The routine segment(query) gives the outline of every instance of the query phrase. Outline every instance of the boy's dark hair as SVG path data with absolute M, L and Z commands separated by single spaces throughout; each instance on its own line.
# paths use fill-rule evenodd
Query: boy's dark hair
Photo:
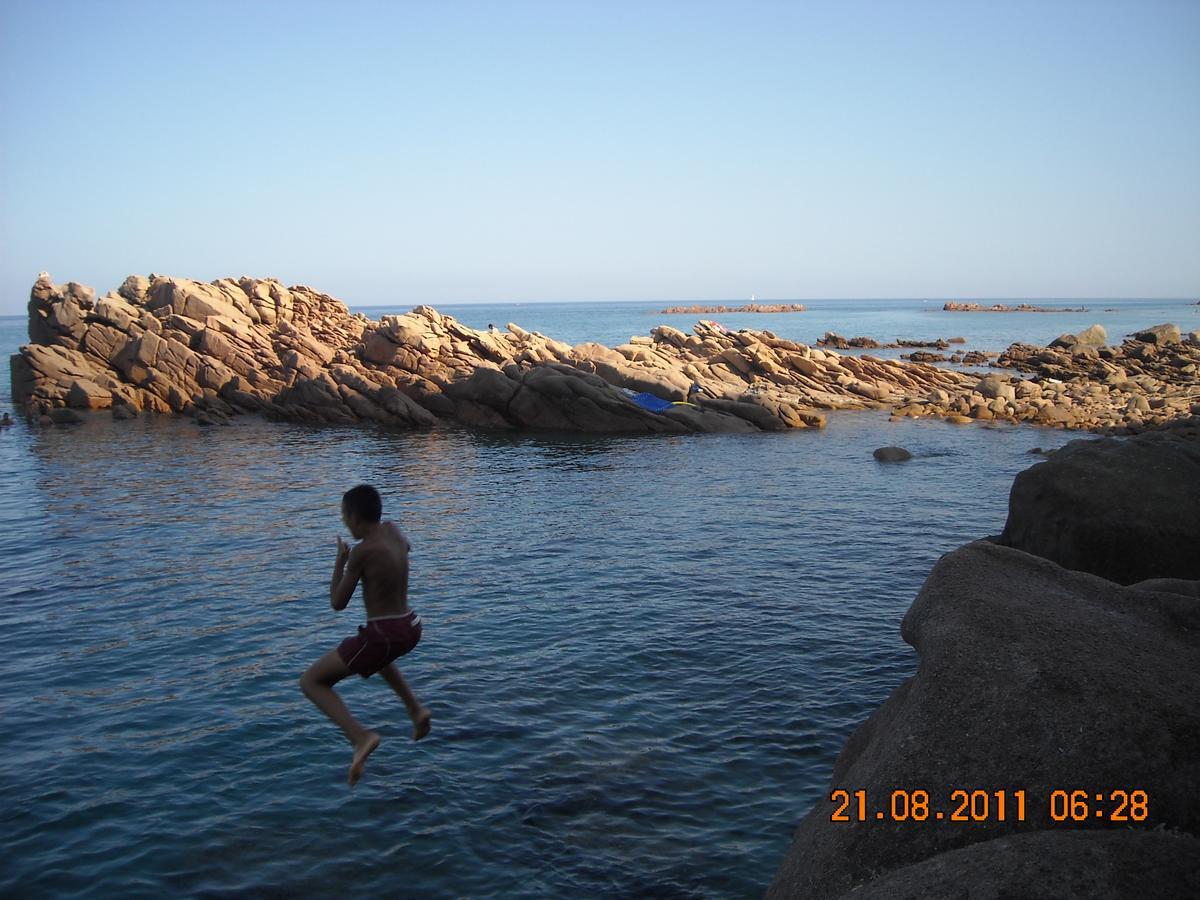
M 373 523 L 380 521 L 382 512 L 382 504 L 380 496 L 376 489 L 369 485 L 361 484 L 343 494 L 342 503 L 348 513 L 357 517 L 364 521 Z

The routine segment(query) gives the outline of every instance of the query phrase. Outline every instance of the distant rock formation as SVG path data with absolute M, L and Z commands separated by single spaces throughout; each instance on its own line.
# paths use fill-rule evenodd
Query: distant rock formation
M 994 304 L 987 306 L 972 302 L 956 302 L 952 301 L 944 304 L 943 311 L 978 312 L 1088 312 L 1087 308 L 1083 307 L 1073 308 L 1067 307 L 1055 308 L 1023 303 L 1015 306 L 1000 304 Z
M 941 338 L 930 340 L 898 339 L 894 342 L 884 343 L 867 336 L 860 336 L 848 338 L 834 332 L 827 332 L 815 343 L 821 347 L 829 347 L 835 349 L 921 348 L 926 349 L 947 349 L 951 343 L 965 343 L 965 339 L 961 337 L 955 337 L 947 339 Z
M 1125 586 L 989 540 L 972 543 L 940 558 L 901 623 L 901 635 L 919 654 L 918 670 L 849 737 L 835 763 L 830 787 L 802 822 L 768 893 L 769 898 L 1019 897 L 1200 897 L 1200 580 L 1195 549 L 1200 420 L 1189 420 L 1162 434 L 1073 443 L 1018 477 L 1012 492 L 1010 522 L 1024 522 L 1023 547 L 1140 582 Z M 1036 494 L 1060 476 L 1069 486 L 1051 495 Z M 1091 530 L 1080 524 L 1107 504 L 1111 507 Z M 1137 468 L 1143 472 L 1127 484 L 1122 480 Z M 857 790 L 867 798 L 860 815 Z M 850 803 L 831 793 L 847 790 Z M 847 821 L 831 820 L 840 808 Z
M 53 409 L 112 409 L 116 418 L 130 418 L 146 410 L 192 415 L 199 424 L 225 424 L 242 411 L 293 421 L 344 423 L 367 420 L 403 427 L 429 426 L 444 420 L 485 427 L 645 432 L 772 430 L 823 425 L 821 410 L 877 408 L 908 390 L 962 391 L 972 379 L 959 373 L 886 361 L 843 357 L 760 332 L 732 332 L 702 320 L 690 335 L 664 325 L 613 350 L 593 343 L 571 346 L 509 323 L 506 332 L 476 331 L 426 306 L 376 321 L 351 313 L 341 301 L 306 286 L 286 287 L 274 279 L 222 279 L 208 283 L 164 276 L 130 276 L 119 289 L 96 301 L 94 290 L 72 282 L 59 287 L 44 273 L 33 287 L 29 308 L 30 343 L 11 359 L 13 397 L 30 412 L 49 419 Z M 678 405 L 652 413 L 630 395 L 643 392 Z
M 805 305 L 796 303 L 788 304 L 767 304 L 752 303 L 740 306 L 708 305 L 674 306 L 661 310 L 659 314 L 713 314 L 736 313 L 783 313 L 802 312 L 806 311 Z

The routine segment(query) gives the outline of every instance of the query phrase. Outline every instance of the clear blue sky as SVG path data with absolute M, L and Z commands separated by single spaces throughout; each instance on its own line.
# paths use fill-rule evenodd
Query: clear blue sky
M 204 279 L 247 273 L 314 285 L 356 304 L 506 300 L 697 299 L 860 297 L 1168 297 L 1200 294 L 1200 1 L 985 2 L 545 2 L 78 2 L 4 0 L 0 13 L 0 313 L 19 313 L 39 269 L 107 291 L 130 273 L 158 272 Z

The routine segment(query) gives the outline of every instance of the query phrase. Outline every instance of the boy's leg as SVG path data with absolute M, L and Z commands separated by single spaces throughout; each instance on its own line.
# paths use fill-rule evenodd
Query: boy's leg
M 351 673 L 335 649 L 331 650 L 311 665 L 301 677 L 300 686 L 306 696 L 340 728 L 355 748 L 349 775 L 349 782 L 352 786 L 360 777 L 367 758 L 379 744 L 379 734 L 361 727 L 332 686 Z
M 413 722 L 414 728 L 414 740 L 419 740 L 429 733 L 431 725 L 431 714 L 429 710 L 422 706 L 394 663 L 389 663 L 379 671 L 383 678 L 401 698 L 405 705 Z

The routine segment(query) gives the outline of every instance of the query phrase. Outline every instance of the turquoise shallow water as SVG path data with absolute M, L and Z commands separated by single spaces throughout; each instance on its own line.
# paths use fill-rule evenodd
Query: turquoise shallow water
M 30 429 L 23 422 L 0 433 L 0 698 L 1 894 L 67 896 L 256 895 L 335 896 L 350 890 L 405 896 L 760 896 L 800 819 L 826 788 L 832 763 L 847 734 L 915 668 L 915 655 L 898 637 L 898 622 L 938 555 L 1002 527 L 1010 478 L 1032 461 L 1028 448 L 1059 446 L 1073 435 L 1030 429 L 963 427 L 851 413 L 831 416 L 827 430 L 767 435 L 646 438 L 390 431 L 369 427 L 315 429 L 246 419 L 219 430 L 161 417 L 119 424 L 102 415 L 77 428 Z M 424 641 L 401 666 L 435 716 L 432 736 L 414 746 L 402 705 L 378 679 L 344 682 L 349 706 L 385 736 L 360 786 L 345 788 L 346 745 L 296 688 L 302 669 L 356 626 L 360 606 L 336 615 L 326 601 L 342 490 L 362 480 L 376 484 L 413 542 L 413 602 L 426 620 Z M 534 314 L 507 319 L 567 340 L 604 339 L 641 311 L 532 308 Z M 876 464 L 870 450 L 885 443 L 906 445 L 917 458 L 898 467 Z M 23 321 L 0 320 L 0 346 L 7 355 L 25 338 Z M 584 336 L 553 331 L 554 316 L 572 318 Z M 478 307 L 484 325 L 505 311 Z

